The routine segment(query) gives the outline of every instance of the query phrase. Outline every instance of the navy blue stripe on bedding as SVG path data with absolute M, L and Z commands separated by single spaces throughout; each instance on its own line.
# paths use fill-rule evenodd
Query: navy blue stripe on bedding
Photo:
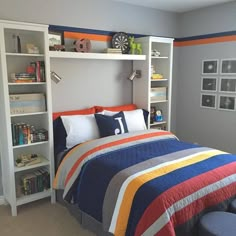
M 154 179 L 143 185 L 140 188 L 135 195 L 131 211 L 129 219 L 130 219 L 128 224 L 127 231 L 130 235 L 134 235 L 135 230 L 135 226 L 136 226 L 140 218 L 143 214 L 145 210 L 152 201 L 159 195 L 170 188 L 187 180 L 194 177 L 207 172 L 216 168 L 236 161 L 236 157 L 232 155 L 226 154 L 221 154 L 194 164 L 189 166 L 184 167 L 171 172 L 167 175 Z M 152 191 L 155 189 L 157 191 Z M 142 204 L 139 203 L 142 202 Z M 137 206 L 138 203 L 138 208 Z
M 86 179 L 86 181 L 79 181 L 77 188 L 76 200 L 80 209 L 93 217 L 98 221 L 102 222 L 102 210 L 103 200 L 105 195 L 106 189 L 112 177 L 116 174 L 123 169 L 131 166 L 154 157 L 161 156 L 170 153 L 187 149 L 199 147 L 197 145 L 183 142 L 173 139 L 169 139 L 167 140 L 162 140 L 140 144 L 136 146 L 129 147 L 105 154 L 101 155 L 94 159 L 88 162 L 83 168 L 80 177 L 81 180 Z

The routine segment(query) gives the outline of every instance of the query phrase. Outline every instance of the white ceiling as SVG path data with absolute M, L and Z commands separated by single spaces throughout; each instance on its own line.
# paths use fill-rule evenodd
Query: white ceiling
M 205 7 L 223 3 L 235 1 L 236 0 L 112 0 L 115 1 L 124 2 L 130 4 L 147 7 L 168 11 L 177 12 L 182 13 L 180 12 L 185 12 Z

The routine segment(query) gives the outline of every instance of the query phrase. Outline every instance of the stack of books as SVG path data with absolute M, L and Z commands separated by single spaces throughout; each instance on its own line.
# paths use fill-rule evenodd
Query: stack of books
M 50 175 L 47 169 L 45 168 L 40 168 L 33 172 L 25 174 L 26 175 L 21 176 L 21 186 L 22 192 L 24 195 L 28 195 L 44 191 L 50 188 Z
M 44 82 L 46 81 L 45 70 L 45 65 L 44 61 L 35 61 L 30 63 L 29 67 L 28 65 L 29 71 L 27 69 L 27 72 L 12 73 L 11 75 L 10 82 L 17 83 L 21 83 L 40 82 Z
M 33 73 L 19 72 L 21 73 L 12 73 L 11 76 L 11 82 L 16 83 L 25 83 L 36 82 L 36 75 Z
M 33 69 L 36 77 L 36 82 L 44 82 L 46 81 L 45 72 L 45 65 L 44 61 L 34 61 L 36 62 L 32 62 L 31 61 L 30 66 L 35 69 Z
M 105 53 L 109 53 L 122 54 L 122 50 L 119 48 L 107 48 L 103 51 L 105 51 Z

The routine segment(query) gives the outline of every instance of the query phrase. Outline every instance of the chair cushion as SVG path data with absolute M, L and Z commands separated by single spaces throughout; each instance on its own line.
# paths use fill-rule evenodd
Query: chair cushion
M 236 215 L 232 213 L 226 212 L 216 211 L 214 212 L 210 212 L 205 215 L 200 219 L 199 228 L 199 236 L 235 236 L 236 234 Z
M 233 213 L 236 213 L 236 199 L 232 201 L 229 207 L 229 211 Z

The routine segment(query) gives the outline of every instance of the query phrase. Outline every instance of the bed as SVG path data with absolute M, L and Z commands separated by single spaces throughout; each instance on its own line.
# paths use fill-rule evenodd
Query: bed
M 219 150 L 181 141 L 175 135 L 168 131 L 149 129 L 142 129 L 140 125 L 138 129 L 116 135 L 109 135 L 80 142 L 57 153 L 58 168 L 54 181 L 54 187 L 62 196 L 63 200 L 82 225 L 92 230 L 98 235 L 114 235 L 118 236 L 127 235 L 133 236 L 146 235 L 174 236 L 197 235 L 197 225 L 200 217 L 209 211 L 218 210 L 226 211 L 230 203 L 236 196 L 236 156 Z M 125 129 L 131 130 L 129 122 L 127 122 Z M 94 115 L 104 118 L 104 114 Z M 112 112 L 111 117 L 116 116 Z M 65 133 L 69 133 L 67 128 Z

